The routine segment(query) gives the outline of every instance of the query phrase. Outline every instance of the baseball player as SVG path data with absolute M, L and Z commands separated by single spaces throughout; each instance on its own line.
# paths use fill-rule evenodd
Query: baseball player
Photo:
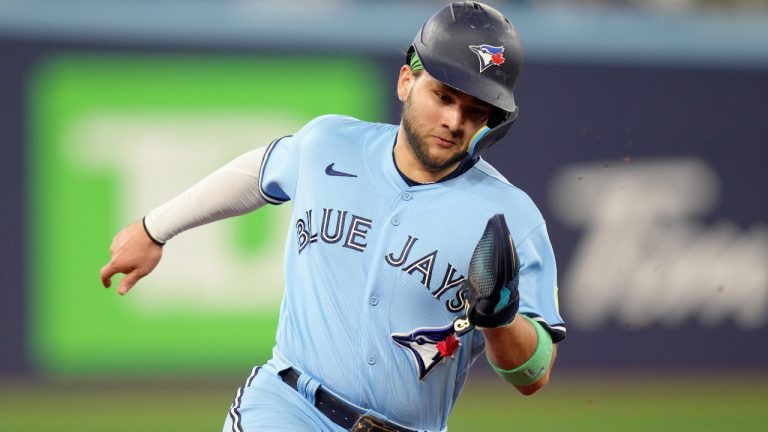
M 285 288 L 273 354 L 268 363 L 255 367 L 237 392 L 226 419 L 224 431 L 446 431 L 448 415 L 460 394 L 472 363 L 484 352 L 492 367 L 523 394 L 532 394 L 547 383 L 556 352 L 554 344 L 566 335 L 557 306 L 555 261 L 542 216 L 530 198 L 480 157 L 480 153 L 506 134 L 518 114 L 512 90 L 521 65 L 521 45 L 513 26 L 495 9 L 477 2 L 455 2 L 435 13 L 418 32 L 400 70 L 396 90 L 404 106 L 400 125 L 370 123 L 339 115 L 317 117 L 294 134 L 240 156 L 117 234 L 111 246 L 112 260 L 100 270 L 103 283 L 109 288 L 112 275 L 124 273 L 117 292 L 125 294 L 160 262 L 163 244 L 189 228 L 254 210 L 265 205 L 293 202 L 285 262 Z

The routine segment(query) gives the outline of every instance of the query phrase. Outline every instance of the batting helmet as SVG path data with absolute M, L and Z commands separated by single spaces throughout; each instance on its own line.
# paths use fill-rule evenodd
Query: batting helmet
M 509 21 L 498 11 L 484 3 L 468 2 L 454 2 L 430 17 L 418 32 L 407 54 L 406 63 L 413 66 L 415 58 L 431 76 L 447 85 L 481 100 L 496 108 L 490 117 L 486 126 L 480 129 L 470 141 L 469 156 L 475 156 L 498 141 L 508 132 L 518 113 L 513 94 L 513 87 L 522 65 L 522 46 L 516 31 Z

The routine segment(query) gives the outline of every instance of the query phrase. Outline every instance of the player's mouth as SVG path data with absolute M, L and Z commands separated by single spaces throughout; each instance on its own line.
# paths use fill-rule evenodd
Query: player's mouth
M 447 148 L 451 148 L 457 144 L 453 141 L 439 136 L 433 135 L 433 137 L 438 145 L 439 147 L 449 149 Z

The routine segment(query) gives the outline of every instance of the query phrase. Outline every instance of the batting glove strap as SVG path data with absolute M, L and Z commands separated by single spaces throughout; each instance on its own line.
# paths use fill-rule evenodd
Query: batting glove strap
M 487 298 L 475 299 L 470 296 L 468 300 L 468 308 L 467 315 L 471 323 L 480 328 L 493 328 L 505 326 L 512 322 L 519 309 L 519 294 L 517 289 L 512 289 L 505 287 L 501 290 L 499 299 L 495 302 Z

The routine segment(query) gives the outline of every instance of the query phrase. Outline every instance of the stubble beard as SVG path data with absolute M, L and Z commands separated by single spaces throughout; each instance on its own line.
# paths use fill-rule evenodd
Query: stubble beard
M 467 152 L 463 151 L 454 155 L 446 161 L 442 162 L 431 157 L 428 153 L 428 147 L 425 141 L 416 131 L 414 123 L 411 119 L 410 105 L 407 99 L 404 105 L 401 121 L 407 142 L 416 158 L 423 167 L 430 171 L 440 171 L 450 167 L 463 159 L 467 156 Z

